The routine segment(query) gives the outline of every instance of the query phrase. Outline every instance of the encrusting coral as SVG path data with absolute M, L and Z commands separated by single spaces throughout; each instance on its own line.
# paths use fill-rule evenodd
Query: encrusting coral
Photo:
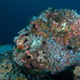
M 13 66 L 12 68 L 12 63 L 11 62 L 3 61 L 4 62 L 0 63 L 0 73 L 8 73 L 12 70 Z
M 80 66 L 79 65 L 75 67 L 74 72 L 74 80 L 80 80 Z
M 25 78 L 21 77 L 17 77 L 16 80 L 28 80 Z
M 74 72 L 74 73 L 76 76 L 80 76 L 80 66 L 76 66 Z

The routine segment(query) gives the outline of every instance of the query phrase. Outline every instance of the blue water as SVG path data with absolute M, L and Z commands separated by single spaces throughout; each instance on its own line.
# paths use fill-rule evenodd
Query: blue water
M 8 52 L 12 51 L 13 47 L 13 45 L 9 44 L 4 45 L 0 46 L 0 54 L 5 54 L 3 53 Z
M 55 9 L 61 9 L 59 8 L 66 9 L 72 9 L 77 10 L 77 11 L 80 15 L 80 0 L 0 0 L 0 44 L 3 43 L 13 43 L 13 39 L 15 35 L 16 36 L 18 31 L 19 31 L 25 27 L 29 19 L 34 15 L 41 12 L 42 11 L 48 8 L 49 7 L 51 7 Z

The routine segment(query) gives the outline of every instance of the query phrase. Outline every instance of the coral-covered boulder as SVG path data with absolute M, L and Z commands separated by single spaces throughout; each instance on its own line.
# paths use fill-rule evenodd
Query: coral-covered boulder
M 16 43 L 16 47 L 15 47 L 13 52 L 14 60 L 16 63 L 22 67 L 24 67 L 32 71 L 39 71 L 46 70 L 53 72 L 53 73 L 58 72 L 63 70 L 67 67 L 68 67 L 77 63 L 79 63 L 80 51 L 80 15 L 78 15 L 75 11 L 66 9 L 53 10 L 52 8 L 48 8 L 48 10 L 45 10 L 42 12 L 37 16 L 33 16 L 33 17 L 30 21 L 26 28 L 22 29 L 20 32 L 18 32 L 19 35 L 14 38 L 14 42 Z

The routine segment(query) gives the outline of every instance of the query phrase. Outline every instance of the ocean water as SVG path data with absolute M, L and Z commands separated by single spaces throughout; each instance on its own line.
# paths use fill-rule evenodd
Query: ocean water
M 78 13 L 80 13 L 80 3 L 79 5 L 80 1 L 78 0 L 0 0 L 0 43 L 13 43 L 13 39 L 15 35 L 16 36 L 18 31 L 19 31 L 25 27 L 29 19 L 33 16 L 48 8 L 48 7 L 52 7 L 54 9 L 72 9 L 77 10 Z

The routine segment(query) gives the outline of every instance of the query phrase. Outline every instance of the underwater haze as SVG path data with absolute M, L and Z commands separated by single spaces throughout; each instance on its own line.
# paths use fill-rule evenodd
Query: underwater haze
M 77 10 L 77 11 L 80 15 L 80 0 L 0 0 L 0 44 L 5 43 L 14 43 L 13 40 L 14 36 L 16 36 L 18 31 L 19 31 L 25 27 L 26 27 L 27 23 L 31 17 L 35 15 L 48 8 L 48 7 L 52 7 L 54 9 L 69 9 L 73 10 L 71 9 Z

